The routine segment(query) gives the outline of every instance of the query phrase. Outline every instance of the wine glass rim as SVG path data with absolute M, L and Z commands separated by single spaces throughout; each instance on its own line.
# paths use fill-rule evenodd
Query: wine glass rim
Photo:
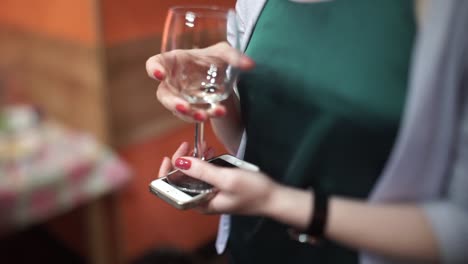
M 177 5 L 169 8 L 169 11 L 174 13 L 176 14 L 180 14 L 184 15 L 188 12 L 192 12 L 193 13 L 197 16 L 211 16 L 219 14 L 220 16 L 224 16 L 229 12 L 233 12 L 234 10 L 233 8 L 225 7 L 214 5 Z M 207 11 L 211 13 L 201 13 L 201 11 Z

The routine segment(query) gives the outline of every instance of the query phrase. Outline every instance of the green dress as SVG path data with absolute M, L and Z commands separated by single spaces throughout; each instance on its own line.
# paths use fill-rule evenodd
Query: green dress
M 238 85 L 243 119 L 247 132 L 246 160 L 255 164 L 278 182 L 303 188 L 312 187 L 340 196 L 366 198 L 380 174 L 392 148 L 399 124 L 406 93 L 410 57 L 415 29 L 412 1 L 404 0 L 340 0 L 303 4 L 282 0 L 270 0 L 266 4 L 258 20 L 245 53 L 255 60 L 257 66 L 253 71 L 242 74 Z M 241 264 L 254 263 L 357 263 L 357 252 L 324 240 L 318 245 L 302 244 L 289 238 L 286 226 L 272 220 L 257 217 L 233 216 L 228 247 L 232 262 Z

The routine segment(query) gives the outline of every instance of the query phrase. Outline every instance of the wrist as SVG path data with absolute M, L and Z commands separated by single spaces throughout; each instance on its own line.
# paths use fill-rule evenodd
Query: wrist
M 284 193 L 284 186 L 281 185 L 276 183 L 273 183 L 270 191 L 265 200 L 265 201 L 261 207 L 261 215 L 271 218 L 275 218 L 276 213 L 279 209 L 279 205 L 278 201 L 280 201 L 282 196 L 284 196 L 283 191 Z
M 270 196 L 267 200 L 264 213 L 263 215 L 283 223 L 300 230 L 306 229 L 312 218 L 313 206 L 313 200 L 314 198 L 312 192 L 283 185 L 277 184 L 272 188 Z

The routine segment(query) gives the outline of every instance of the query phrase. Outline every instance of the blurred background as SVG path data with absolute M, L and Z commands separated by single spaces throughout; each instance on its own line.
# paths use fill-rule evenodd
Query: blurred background
M 168 8 L 173 5 L 190 4 L 212 4 L 230 7 L 235 6 L 233 0 L 0 0 L 0 263 L 85 263 L 225 263 L 224 257 L 215 257 L 213 245 L 219 217 L 203 215 L 192 211 L 177 211 L 148 192 L 148 184 L 155 178 L 162 158 L 171 155 L 182 141 L 192 141 L 192 125 L 182 123 L 160 105 L 155 97 L 156 82 L 146 77 L 145 59 L 159 52 L 163 25 Z M 221 154 L 224 150 L 207 128 L 207 141 Z

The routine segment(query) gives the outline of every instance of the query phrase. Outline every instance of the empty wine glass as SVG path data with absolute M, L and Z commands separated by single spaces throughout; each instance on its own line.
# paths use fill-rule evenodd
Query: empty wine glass
M 196 109 L 207 109 L 215 107 L 219 102 L 225 99 L 231 94 L 238 70 L 234 65 L 240 57 L 240 52 L 231 52 L 229 58 L 221 50 L 234 48 L 239 51 L 239 41 L 236 17 L 234 10 L 215 6 L 178 6 L 169 9 L 165 24 L 162 43 L 163 64 L 166 70 L 166 76 L 164 80 L 169 87 L 192 105 Z M 211 185 L 180 173 L 168 175 L 168 182 L 187 192 L 198 193 L 213 191 Z M 204 160 L 203 151 L 206 145 L 203 136 L 203 122 L 196 122 L 195 127 L 195 139 L 193 155 Z

